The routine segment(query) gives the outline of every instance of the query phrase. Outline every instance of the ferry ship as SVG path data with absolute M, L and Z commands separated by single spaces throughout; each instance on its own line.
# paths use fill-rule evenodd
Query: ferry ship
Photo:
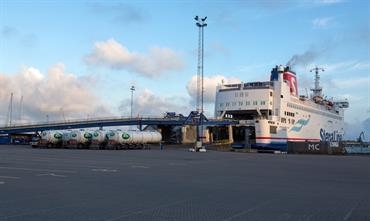
M 248 144 L 253 148 L 286 151 L 288 141 L 295 141 L 299 142 L 338 141 L 342 140 L 344 133 L 344 109 L 349 107 L 348 100 L 329 100 L 323 97 L 321 88 L 319 82 L 320 77 L 318 72 L 324 69 L 316 67 L 310 71 L 315 71 L 315 85 L 310 96 L 306 95 L 298 96 L 298 84 L 296 74 L 287 66 L 277 66 L 272 69 L 270 77 L 270 81 L 241 83 L 235 84 L 221 84 L 216 87 L 215 117 L 221 119 L 230 119 L 239 120 L 239 124 L 233 128 L 234 142 L 241 141 Z

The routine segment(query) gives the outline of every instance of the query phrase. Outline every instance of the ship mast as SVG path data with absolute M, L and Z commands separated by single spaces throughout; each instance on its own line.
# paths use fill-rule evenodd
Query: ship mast
M 312 92 L 313 90 L 313 97 L 322 97 L 322 87 L 320 87 L 320 83 L 319 82 L 320 78 L 319 71 L 326 71 L 323 68 L 319 67 L 316 66 L 316 67 L 310 70 L 310 72 L 315 71 L 315 88 L 311 89 Z

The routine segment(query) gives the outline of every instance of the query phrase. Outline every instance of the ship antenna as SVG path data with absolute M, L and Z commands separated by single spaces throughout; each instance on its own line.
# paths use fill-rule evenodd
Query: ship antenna
M 310 72 L 315 71 L 315 88 L 310 90 L 314 91 L 313 92 L 313 95 L 314 97 L 319 96 L 317 97 L 322 97 L 322 88 L 320 86 L 319 79 L 320 81 L 319 71 L 326 71 L 323 68 L 319 67 L 316 66 L 316 67 L 310 70 Z

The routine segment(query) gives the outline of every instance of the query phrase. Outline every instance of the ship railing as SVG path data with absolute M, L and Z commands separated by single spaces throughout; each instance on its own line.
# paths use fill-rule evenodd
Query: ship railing
M 228 91 L 244 89 L 273 89 L 273 82 L 271 81 L 268 81 L 264 82 L 250 82 L 246 83 L 234 84 L 222 85 L 219 90 L 220 91 Z
M 271 81 L 267 81 L 265 82 L 252 82 L 244 83 L 243 89 L 254 89 L 259 88 L 257 89 L 262 88 L 273 88 L 273 82 Z
M 116 116 L 110 117 L 106 117 L 84 118 L 73 118 L 62 120 L 54 120 L 40 121 L 30 122 L 32 121 L 24 122 L 15 122 L 10 125 L 6 125 L 0 126 L 1 127 L 5 128 L 22 127 L 22 126 L 27 127 L 33 126 L 48 125 L 48 126 L 58 124 L 80 123 L 87 123 L 100 122 L 116 120 L 128 120 L 126 121 L 135 120 L 163 120 L 164 118 L 163 116 L 159 115 L 141 115 L 133 117 L 125 116 L 120 117 Z

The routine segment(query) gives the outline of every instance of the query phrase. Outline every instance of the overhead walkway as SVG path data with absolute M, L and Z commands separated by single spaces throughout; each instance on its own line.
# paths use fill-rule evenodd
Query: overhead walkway
M 88 119 L 80 120 L 60 121 L 56 121 L 40 123 L 31 124 L 15 125 L 0 127 L 0 134 L 9 134 L 18 133 L 33 132 L 49 130 L 77 129 L 82 128 L 92 128 L 96 127 L 98 128 L 114 126 L 123 126 L 138 125 L 140 129 L 144 125 L 166 125 L 170 126 L 193 125 L 197 125 L 202 118 L 201 124 L 207 126 L 219 126 L 234 125 L 238 123 L 237 121 L 224 120 L 208 119 L 201 115 L 192 113 L 187 117 L 176 117 L 170 118 L 150 117 L 128 118 L 119 118 L 115 117 L 111 118 L 104 118 Z

